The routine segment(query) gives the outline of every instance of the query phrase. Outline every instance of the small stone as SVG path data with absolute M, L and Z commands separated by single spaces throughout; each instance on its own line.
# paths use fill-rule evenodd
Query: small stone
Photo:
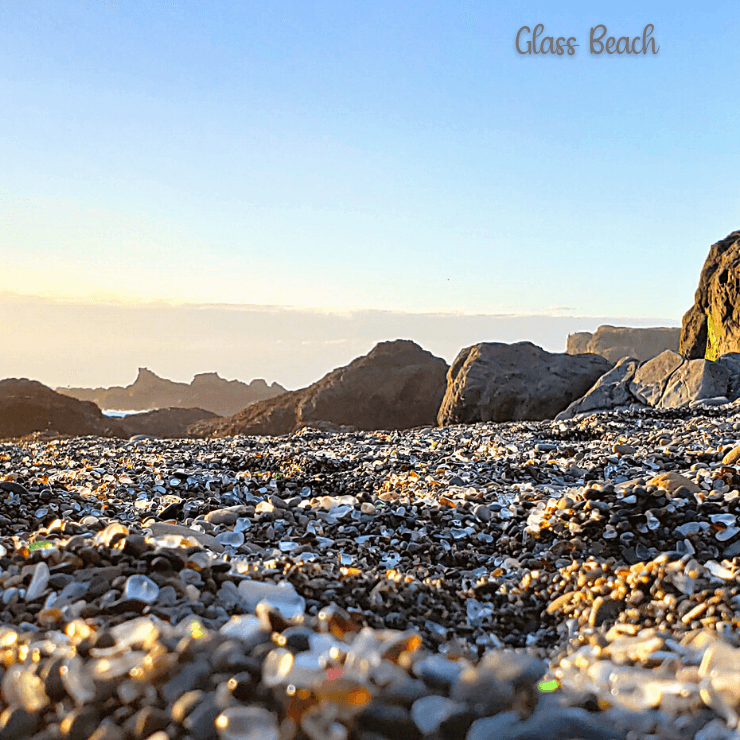
M 476 506 L 473 510 L 474 515 L 479 521 L 483 522 L 487 522 L 491 520 L 492 516 L 491 510 L 486 506 L 481 504 Z
M 129 577 L 126 582 L 123 594 L 123 598 L 139 601 L 149 604 L 153 603 L 157 598 L 159 594 L 159 588 L 155 582 L 147 576 L 141 575 L 135 575 Z
M 220 740 L 279 740 L 280 735 L 276 715 L 258 706 L 240 706 L 227 708 L 216 718 L 215 723 Z

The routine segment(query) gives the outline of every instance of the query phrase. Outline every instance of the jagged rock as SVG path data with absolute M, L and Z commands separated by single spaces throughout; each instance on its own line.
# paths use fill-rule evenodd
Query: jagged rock
M 255 402 L 275 397 L 285 392 L 284 388 L 276 383 L 269 385 L 260 378 L 247 384 L 237 380 L 227 381 L 215 373 L 202 373 L 195 376 L 190 384 L 174 382 L 160 377 L 146 368 L 139 368 L 136 380 L 130 386 L 91 389 L 83 388 L 58 388 L 57 392 L 82 400 L 92 401 L 104 409 L 133 411 L 172 408 L 200 408 L 221 416 L 234 414 Z
M 730 371 L 725 367 L 715 362 L 700 359 L 684 361 L 670 376 L 658 404 L 658 408 L 679 408 L 701 400 L 727 396 L 730 375 Z
M 682 365 L 684 359 L 680 354 L 667 350 L 641 365 L 638 369 L 630 385 L 630 390 L 637 400 L 645 405 L 658 406 L 671 374 Z
M 122 437 L 124 434 L 117 422 L 104 416 L 98 407 L 93 403 L 70 398 L 54 391 L 39 382 L 26 379 L 8 379 L 0 381 L 0 438 L 19 437 L 38 432 L 47 433 L 51 435 L 69 435 L 80 436 L 93 435 L 115 437 Z
M 568 336 L 567 349 L 568 354 L 594 353 L 604 357 L 614 363 L 624 357 L 631 357 L 643 362 L 668 349 L 675 351 L 679 349 L 680 328 L 669 328 L 663 327 L 647 328 L 616 327 L 609 325 L 601 325 L 593 335 L 588 332 L 578 332 Z
M 679 352 L 690 359 L 700 359 L 715 360 L 723 355 L 740 350 L 740 231 L 734 231 L 724 239 L 712 245 L 702 270 L 693 305 L 683 318 Z
M 379 343 L 369 354 L 356 359 L 345 367 L 338 368 L 307 388 L 283 394 L 278 397 L 251 405 L 235 416 L 214 422 L 202 422 L 191 427 L 190 432 L 199 436 L 226 436 L 239 434 L 278 435 L 290 433 L 305 427 L 319 427 L 326 430 L 347 427 L 361 430 L 402 429 L 434 424 L 437 410 L 444 394 L 447 363 L 407 339 Z
M 485 421 L 540 420 L 554 417 L 593 385 L 596 380 L 612 367 L 610 362 L 596 355 L 574 355 L 550 353 L 529 342 L 520 342 L 515 344 L 483 343 L 466 348 L 459 353 L 448 373 L 446 392 L 437 417 L 438 425 L 444 425 Z
M 220 419 L 220 417 L 212 412 L 196 408 L 169 408 L 129 415 L 121 419 L 120 423 L 128 437 L 140 435 L 164 438 L 180 438 L 188 436 L 188 428 L 197 422 Z
M 704 360 L 688 360 L 677 353 L 668 350 L 636 368 L 636 360 L 625 358 L 606 374 L 581 398 L 572 404 L 556 418 L 561 421 L 583 413 L 603 410 L 636 403 L 663 409 L 673 409 L 689 407 L 702 403 L 720 404 L 740 397 L 740 354 L 727 354 L 715 362 Z
M 562 412 L 555 417 L 558 421 L 571 418 L 579 414 L 610 409 L 635 403 L 635 397 L 630 393 L 629 384 L 633 378 L 640 363 L 635 358 L 625 357 L 618 362 L 616 366 L 599 378 L 594 386 L 582 397 L 573 402 Z

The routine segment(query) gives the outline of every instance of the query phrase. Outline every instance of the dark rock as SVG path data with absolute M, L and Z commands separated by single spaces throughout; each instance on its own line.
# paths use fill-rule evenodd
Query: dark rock
M 461 351 L 450 368 L 447 378 L 447 390 L 437 416 L 438 425 L 445 425 L 486 421 L 538 420 L 553 418 L 573 401 L 582 396 L 612 365 L 604 358 L 594 355 L 572 355 L 550 353 L 529 342 L 521 342 L 511 345 L 500 343 L 481 343 Z
M 18 740 L 23 737 L 28 737 L 39 727 L 41 720 L 40 716 L 34 713 L 29 712 L 22 708 L 18 707 L 8 707 L 0 715 L 0 740 Z
M 221 709 L 217 703 L 214 694 L 208 694 L 195 707 L 183 721 L 183 725 L 191 736 L 200 740 L 217 740 L 218 736 L 215 725 L 215 720 L 221 712 Z
M 401 706 L 395 705 L 371 704 L 358 716 L 357 723 L 362 729 L 379 733 L 391 740 L 415 740 L 421 737 L 421 733 L 413 721 L 409 712 Z
M 93 403 L 70 398 L 56 392 L 36 381 L 25 379 L 8 379 L 0 381 L 0 437 L 21 437 L 37 432 L 46 433 L 53 436 L 64 435 L 84 436 L 89 435 L 121 437 L 125 434 L 116 421 L 105 417 L 97 406 Z
M 169 718 L 164 710 L 149 706 L 143 708 L 127 721 L 126 728 L 137 740 L 144 740 L 157 731 L 165 729 L 169 722 Z
M 93 706 L 86 706 L 75 709 L 64 717 L 60 726 L 62 736 L 67 740 L 86 740 L 95 731 L 98 726 L 100 716 L 97 707 Z
M 202 421 L 212 421 L 220 418 L 216 413 L 198 408 L 180 408 L 175 407 L 155 410 L 126 416 L 120 422 L 128 437 L 143 435 L 164 438 L 182 438 L 188 436 L 187 430 L 192 425 Z
M 409 340 L 397 340 L 378 344 L 369 354 L 356 359 L 347 366 L 336 369 L 308 388 L 286 393 L 277 398 L 254 404 L 232 418 L 193 425 L 189 432 L 198 435 L 228 436 L 237 434 L 274 435 L 288 434 L 305 427 L 332 429 L 347 427 L 361 430 L 402 429 L 434 424 L 437 410 L 444 394 L 447 364 Z

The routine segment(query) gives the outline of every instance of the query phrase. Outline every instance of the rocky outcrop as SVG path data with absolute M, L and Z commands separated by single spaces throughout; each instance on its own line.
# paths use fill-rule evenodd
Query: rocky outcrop
M 600 377 L 611 368 L 611 363 L 598 355 L 574 355 L 550 353 L 529 342 L 520 342 L 515 344 L 483 343 L 466 348 L 459 353 L 447 375 L 447 389 L 436 419 L 440 426 L 476 422 L 550 419 L 582 395 Z
M 54 391 L 39 382 L 26 379 L 7 379 L 0 381 L 0 438 L 22 437 L 37 432 L 55 436 L 61 435 L 85 436 L 90 435 L 116 437 L 125 436 L 117 421 L 104 416 L 98 407 L 93 403 L 70 398 Z
M 639 366 L 639 362 L 633 358 L 625 357 L 620 360 L 615 367 L 603 375 L 589 391 L 582 397 L 574 401 L 563 411 L 556 416 L 557 420 L 571 418 L 577 415 L 605 410 L 634 403 L 635 399 L 630 392 L 630 384 Z
M 410 341 L 398 340 L 378 344 L 369 354 L 356 359 L 345 367 L 336 369 L 308 388 L 286 393 L 276 398 L 256 403 L 231 418 L 193 425 L 190 432 L 202 436 L 226 436 L 239 434 L 282 435 L 307 427 L 334 429 L 349 427 L 360 430 L 394 430 L 434 424 L 437 410 L 444 394 L 447 363 Z
M 667 349 L 678 351 L 681 328 L 669 328 L 663 327 L 647 328 L 616 327 L 608 325 L 601 325 L 594 334 L 587 332 L 580 332 L 569 335 L 567 342 L 567 352 L 572 355 L 587 353 L 597 354 L 615 363 L 623 357 L 631 357 L 641 361 L 651 359 Z
M 680 344 L 680 353 L 690 359 L 701 359 L 714 360 L 726 354 L 740 351 L 740 231 L 735 231 L 711 247 L 703 267 L 695 295 L 694 304 L 683 317 Z
M 247 384 L 237 380 L 227 381 L 215 373 L 204 373 L 196 375 L 190 384 L 176 382 L 162 378 L 145 368 L 139 368 L 137 379 L 130 386 L 91 389 L 81 388 L 58 388 L 58 392 L 75 398 L 94 402 L 102 409 L 135 411 L 176 407 L 181 408 L 200 408 L 221 416 L 232 415 L 243 409 L 251 403 L 275 397 L 286 391 L 277 382 L 270 385 L 260 378 Z
M 594 335 L 590 332 L 577 332 L 572 334 L 568 335 L 567 342 L 567 353 L 571 355 L 584 354 L 589 353 L 589 343 L 592 339 Z
M 662 409 L 679 409 L 706 403 L 715 405 L 735 400 L 740 396 L 740 353 L 731 353 L 723 356 L 716 361 L 700 359 L 690 360 L 675 352 L 668 350 L 641 365 L 634 358 L 625 358 L 612 370 L 601 378 L 584 396 L 573 403 L 555 418 L 559 420 L 571 418 L 577 415 L 637 404 Z
M 667 350 L 654 358 L 640 365 L 634 377 L 629 386 L 629 390 L 638 401 L 646 405 L 658 407 L 671 375 L 683 364 L 684 360 L 678 353 Z
M 128 415 L 120 420 L 119 424 L 127 436 L 145 435 L 162 438 L 181 438 L 189 436 L 188 430 L 190 426 L 199 422 L 213 421 L 222 418 L 212 412 L 196 408 L 168 408 Z

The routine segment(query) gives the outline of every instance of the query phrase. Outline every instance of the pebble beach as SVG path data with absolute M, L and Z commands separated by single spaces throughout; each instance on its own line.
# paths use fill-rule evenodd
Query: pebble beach
M 286 437 L 122 441 L 95 437 L 0 442 L 0 663 L 2 699 L 0 738 L 287 740 L 371 740 L 420 738 L 482 740 L 546 738 L 712 740 L 739 738 L 740 686 L 740 410 L 736 404 L 667 412 L 635 407 L 565 421 L 482 424 L 392 432 L 331 433 L 308 429 Z

